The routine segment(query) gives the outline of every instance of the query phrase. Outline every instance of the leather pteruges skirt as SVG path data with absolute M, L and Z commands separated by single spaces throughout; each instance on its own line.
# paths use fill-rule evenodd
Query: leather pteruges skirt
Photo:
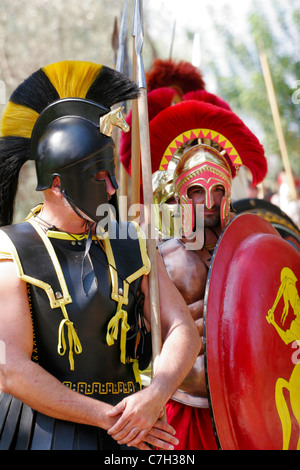
M 123 448 L 107 434 L 105 430 L 95 427 L 66 421 L 58 420 L 37 412 L 10 395 L 2 393 L 0 393 L 0 450 L 119 450 Z

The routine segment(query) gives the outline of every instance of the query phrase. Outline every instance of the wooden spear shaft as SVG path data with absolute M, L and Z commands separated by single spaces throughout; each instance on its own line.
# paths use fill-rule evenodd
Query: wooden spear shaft
M 279 146 L 282 158 L 284 167 L 286 172 L 288 184 L 291 192 L 291 196 L 293 200 L 297 200 L 297 193 L 294 178 L 292 172 L 288 154 L 285 140 L 281 124 L 280 116 L 279 112 L 275 93 L 274 89 L 271 75 L 267 58 L 266 54 L 262 51 L 259 56 L 267 91 L 269 101 L 274 123 L 278 141 Z
M 134 23 L 135 39 L 135 48 L 137 64 L 137 80 L 140 90 L 140 96 L 138 100 L 138 115 L 142 174 L 144 207 L 145 215 L 144 226 L 147 239 L 147 244 L 148 254 L 151 265 L 151 270 L 149 274 L 149 292 L 151 315 L 152 356 L 153 364 L 153 371 L 155 375 L 157 361 L 161 351 L 162 342 L 161 335 L 160 309 L 157 258 L 155 232 L 152 237 L 152 229 L 151 218 L 153 202 L 152 177 L 152 168 L 150 142 L 147 91 L 146 81 L 142 57 L 143 37 L 143 33 L 140 12 L 140 5 L 139 0 L 136 0 L 135 7 Z
M 119 44 L 119 39 L 118 24 L 117 19 L 115 16 L 112 38 L 112 45 L 114 53 L 114 68 L 116 69 L 117 60 Z M 117 129 L 118 129 L 115 125 L 113 129 L 112 137 L 115 143 L 115 160 L 114 158 L 115 166 L 115 174 L 118 181 L 119 162 L 118 155 L 117 143 L 118 141 L 118 133 Z
M 125 69 L 126 57 L 125 55 L 127 43 L 127 0 L 125 0 L 123 9 L 120 29 L 119 36 L 119 49 L 117 57 L 116 68 L 119 72 L 126 73 Z M 119 179 L 120 188 L 119 195 L 119 212 L 120 220 L 127 221 L 128 207 L 128 179 L 126 171 L 124 167 L 121 163 L 118 157 Z M 119 156 L 120 144 L 120 129 L 118 129 L 118 151 L 117 155 Z
M 151 264 L 151 270 L 149 274 L 149 292 L 151 315 L 152 349 L 154 372 L 155 373 L 156 362 L 160 353 L 162 345 L 161 334 L 160 308 L 159 295 L 159 288 L 157 272 L 157 258 L 156 241 L 154 233 L 152 237 L 152 217 L 151 213 L 153 206 L 152 173 L 149 132 L 147 93 L 146 89 L 141 88 L 141 95 L 138 101 L 138 109 L 141 149 L 141 161 L 143 185 L 143 192 L 145 216 L 145 231 L 147 238 L 147 245 L 148 253 Z
M 140 138 L 139 125 L 138 108 L 138 104 L 137 100 L 133 100 L 132 105 L 132 113 L 131 146 L 131 204 L 140 204 L 140 173 L 141 169 Z M 135 47 L 135 35 L 133 35 L 133 51 L 132 70 L 133 80 L 136 81 L 137 77 L 137 63 Z

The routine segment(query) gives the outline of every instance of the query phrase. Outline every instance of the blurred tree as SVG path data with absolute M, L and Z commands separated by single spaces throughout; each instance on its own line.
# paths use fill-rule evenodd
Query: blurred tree
M 286 2 L 282 0 L 273 0 L 271 9 L 264 8 L 265 2 L 255 1 L 248 17 L 249 31 L 245 31 L 242 37 L 235 34 L 234 28 L 230 28 L 230 21 L 216 22 L 214 24 L 217 33 L 222 39 L 227 58 L 231 58 L 227 61 L 226 74 L 218 61 L 210 60 L 209 65 L 210 71 L 216 75 L 218 93 L 226 99 L 237 114 L 248 121 L 252 120 L 261 140 L 264 145 L 269 163 L 269 178 L 275 178 L 281 164 L 272 166 L 274 156 L 280 156 L 278 143 L 259 58 L 259 49 L 263 48 L 267 56 L 277 100 L 284 135 L 292 168 L 295 174 L 300 178 L 300 91 L 297 95 L 297 88 L 300 90 L 300 61 L 299 53 L 300 31 L 300 9 L 298 0 L 290 0 Z M 230 9 L 226 15 L 230 19 Z

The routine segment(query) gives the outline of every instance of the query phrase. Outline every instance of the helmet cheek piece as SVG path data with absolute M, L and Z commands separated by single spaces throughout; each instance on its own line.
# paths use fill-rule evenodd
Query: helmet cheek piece
M 173 179 L 173 171 L 171 170 L 164 171 L 163 169 L 154 173 L 152 177 L 155 224 L 156 229 L 161 238 L 172 237 L 177 233 L 178 226 L 175 220 L 179 214 L 179 205 L 174 192 Z
M 186 237 L 186 238 L 190 237 L 194 229 L 195 222 L 195 218 L 192 200 L 185 196 L 186 195 L 181 195 L 180 198 L 180 203 L 182 218 L 182 235 Z
M 220 210 L 220 220 L 222 231 L 228 223 L 229 221 L 229 216 L 231 204 L 231 189 L 229 184 L 224 179 L 224 181 L 220 179 L 220 181 L 216 183 L 215 181 L 214 184 L 208 188 L 204 188 L 206 193 L 205 197 L 206 201 L 206 207 L 211 210 L 212 206 L 210 194 L 214 187 L 219 186 L 223 186 L 224 190 L 224 195 L 221 201 Z
M 164 202 L 159 203 L 154 196 L 154 210 L 155 226 L 158 231 L 159 235 L 164 238 L 167 237 L 174 237 L 176 232 L 177 226 L 175 228 L 175 218 L 177 217 L 178 209 L 178 203 L 171 204 Z
M 229 216 L 231 204 L 231 199 L 230 195 L 225 195 L 222 199 L 220 210 L 220 217 L 221 225 L 222 231 L 228 223 L 229 221 Z
M 65 189 L 62 184 L 61 191 L 62 194 L 66 200 L 71 206 L 77 215 L 81 217 L 89 219 L 97 223 L 101 221 L 105 216 L 105 212 L 98 209 L 102 205 L 106 205 L 108 208 L 108 201 L 106 183 L 103 179 L 99 181 L 95 181 L 92 186 L 90 191 L 84 191 L 84 193 L 80 193 L 80 190 L 74 193 Z
M 170 237 L 174 237 L 178 232 L 177 220 L 177 216 L 179 215 L 178 209 L 179 207 L 177 203 L 173 204 L 163 203 L 161 227 L 162 233 L 166 234 Z

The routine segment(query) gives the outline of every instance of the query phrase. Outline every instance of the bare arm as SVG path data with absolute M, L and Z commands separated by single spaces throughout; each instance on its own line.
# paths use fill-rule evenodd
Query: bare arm
M 163 343 L 162 350 L 156 366 L 155 376 L 150 386 L 134 395 L 123 400 L 110 415 L 122 412 L 121 418 L 109 431 L 119 442 L 134 445 L 139 440 L 143 439 L 143 435 L 151 428 L 168 400 L 181 383 L 192 367 L 200 350 L 201 342 L 196 326 L 181 295 L 170 279 L 159 255 L 158 257 L 158 270 L 160 293 L 161 320 Z M 145 294 L 145 315 L 150 323 L 150 310 L 147 278 L 144 278 L 142 288 Z M 128 424 L 135 421 L 136 425 L 128 433 Z
M 152 385 L 160 388 L 160 394 L 164 399 L 164 404 L 170 397 L 170 393 L 172 394 L 178 387 L 191 369 L 198 354 L 201 348 L 201 342 L 196 325 L 183 298 L 169 277 L 160 256 L 158 259 L 158 268 L 160 288 L 161 321 L 162 329 L 163 346 Z M 150 312 L 146 313 L 150 316 Z
M 106 430 L 113 421 L 107 418 L 106 412 L 110 407 L 106 404 L 77 393 L 66 387 L 41 367 L 31 361 L 31 357 L 33 345 L 33 337 L 32 324 L 28 301 L 26 283 L 16 276 L 15 268 L 12 262 L 0 262 L 0 320 L 1 324 L 0 337 L 5 346 L 5 364 L 0 364 L 0 387 L 4 392 L 9 393 L 40 412 L 56 418 L 87 424 L 100 426 Z
M 188 307 L 190 313 L 197 327 L 202 345 L 199 351 L 199 355 L 196 360 L 192 368 L 179 387 L 180 390 L 195 396 L 207 397 L 204 366 L 203 328 L 203 319 L 204 299 L 208 268 L 206 264 L 202 259 L 195 251 L 187 249 L 175 240 L 170 240 L 166 243 L 161 245 L 162 258 L 170 278 L 182 295 Z
M 191 395 L 202 397 L 207 397 L 207 391 L 205 374 L 204 361 L 204 353 L 203 330 L 203 313 L 204 301 L 203 299 L 188 305 L 189 310 L 196 324 L 201 341 L 201 347 L 197 358 L 192 368 L 181 384 L 179 388 L 183 391 Z
M 65 386 L 40 366 L 31 361 L 31 357 L 33 345 L 33 337 L 32 324 L 25 282 L 17 277 L 14 265 L 11 261 L 0 261 L 0 339 L 5 346 L 5 360 L 0 363 L 0 390 L 14 396 L 41 413 L 60 419 L 96 426 L 107 430 L 117 421 L 118 417 L 109 416 L 107 412 L 113 407 L 105 403 L 75 392 Z M 173 429 L 168 426 L 161 426 L 160 422 L 145 440 L 154 445 L 169 449 L 169 443 L 175 442 L 172 436 Z M 142 449 L 150 449 L 147 445 L 139 442 L 138 447 Z

